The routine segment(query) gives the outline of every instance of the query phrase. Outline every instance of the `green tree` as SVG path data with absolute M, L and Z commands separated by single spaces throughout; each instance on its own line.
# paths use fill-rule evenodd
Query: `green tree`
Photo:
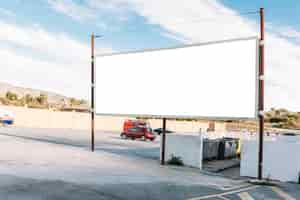
M 88 104 L 87 103 L 87 101 L 83 99 L 80 100 L 80 105 Z
M 30 104 L 30 103 L 34 102 L 34 98 L 29 94 L 26 94 L 24 98 L 25 98 L 25 102 L 26 104 Z
M 7 105 L 9 105 L 9 100 L 7 98 L 1 97 L 0 98 L 0 104 Z
M 77 102 L 75 98 L 71 98 L 70 101 L 71 106 L 77 105 Z
M 83 100 L 79 100 L 75 98 L 71 98 L 70 101 L 71 106 L 76 106 L 81 105 L 86 103 L 86 101 L 82 99 Z
M 37 98 L 36 96 L 36 101 L 41 105 L 46 105 L 48 102 L 48 96 L 44 94 L 40 94 Z
M 6 93 L 6 99 L 11 100 L 9 101 L 14 101 L 18 99 L 18 98 L 17 94 L 9 91 Z

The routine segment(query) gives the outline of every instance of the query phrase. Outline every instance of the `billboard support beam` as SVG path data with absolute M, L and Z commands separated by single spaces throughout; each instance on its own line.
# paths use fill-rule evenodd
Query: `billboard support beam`
M 259 141 L 258 170 L 258 179 L 260 180 L 262 179 L 263 171 L 263 152 L 264 132 L 264 77 L 264 66 L 265 60 L 264 56 L 265 56 L 264 52 L 265 48 L 264 49 L 265 40 L 264 19 L 264 8 L 260 8 L 260 33 L 259 56 L 259 107 Z
M 94 75 L 95 65 L 94 61 L 95 57 L 94 55 L 95 43 L 95 36 L 93 33 L 91 36 L 91 151 L 94 151 L 94 145 L 95 147 L 94 140 L 95 124 L 94 120 L 95 116 L 94 99 L 94 89 L 95 85 L 94 80 L 95 76 Z
M 163 122 L 162 127 L 162 143 L 161 158 L 161 165 L 165 165 L 165 151 L 166 135 L 166 118 L 163 118 L 162 121 Z

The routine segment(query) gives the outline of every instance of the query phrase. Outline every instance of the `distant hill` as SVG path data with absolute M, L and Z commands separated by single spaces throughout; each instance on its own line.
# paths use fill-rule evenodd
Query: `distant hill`
M 5 96 L 8 91 L 15 93 L 19 96 L 26 96 L 24 95 L 29 94 L 32 96 L 39 96 L 40 94 L 44 94 L 48 96 L 48 102 L 51 103 L 58 103 L 64 100 L 66 101 L 71 99 L 63 95 L 51 92 L 35 89 L 30 88 L 26 88 L 12 85 L 7 83 L 1 82 L 0 83 L 0 97 L 5 97 Z
M 17 95 L 19 99 L 26 96 L 27 95 L 29 95 L 33 97 L 38 97 L 41 95 L 46 95 L 47 97 L 47 105 L 55 105 L 59 107 L 65 107 L 67 108 L 74 107 L 82 109 L 86 109 L 89 107 L 87 101 L 83 100 L 79 100 L 71 97 L 64 96 L 64 95 L 52 92 L 30 88 L 21 87 L 6 83 L 2 82 L 0 82 L 0 98 L 5 98 L 8 91 Z M 7 104 L 9 105 L 14 105 L 16 104 L 12 101 Z

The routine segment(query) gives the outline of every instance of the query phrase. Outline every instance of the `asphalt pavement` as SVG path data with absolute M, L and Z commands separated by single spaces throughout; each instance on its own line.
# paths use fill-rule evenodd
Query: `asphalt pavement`
M 158 161 L 159 155 L 159 138 L 154 142 L 122 140 L 117 133 L 106 133 L 96 132 L 96 152 L 90 152 L 89 133 L 85 131 L 40 129 L 14 127 L 12 128 L 0 128 L 0 199 L 17 200 L 52 200 L 64 199 L 69 200 L 118 199 L 122 200 L 143 199 L 175 199 L 195 200 L 208 199 L 274 200 L 291 200 L 300 199 L 300 188 L 299 184 L 281 183 L 277 187 L 265 186 L 260 186 L 248 184 L 245 179 L 236 180 L 210 173 L 208 174 L 192 168 L 168 166 L 160 166 Z
M 65 181 L 51 181 L 41 180 L 4 175 L 0 175 L 1 180 L 0 189 L 0 199 L 15 200 L 83 200 L 81 199 L 90 200 L 159 200 L 163 199 L 182 200 L 201 200 L 203 199 L 214 200 L 222 199 L 233 200 L 296 200 L 300 196 L 299 187 L 294 185 L 276 187 L 260 186 L 250 185 L 229 190 L 226 191 L 210 187 L 206 187 L 202 185 L 183 185 L 165 182 L 130 184 L 118 184 L 92 185 L 87 185 L 64 182 Z

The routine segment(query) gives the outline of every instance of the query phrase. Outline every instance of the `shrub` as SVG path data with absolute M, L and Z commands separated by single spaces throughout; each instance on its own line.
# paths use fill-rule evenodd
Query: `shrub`
M 171 159 L 167 161 L 167 164 L 172 165 L 183 166 L 184 164 L 181 158 L 181 157 L 174 156 L 172 153 L 171 158 Z
M 0 97 L 0 100 L 1 104 L 5 105 L 9 105 L 9 100 L 3 97 Z
M 34 98 L 29 94 L 26 94 L 24 98 L 25 98 L 25 103 L 28 104 L 34 102 Z
M 43 94 L 40 94 L 37 98 L 36 96 L 36 100 L 40 105 L 44 105 L 48 103 L 48 99 L 47 95 Z
M 79 100 L 75 98 L 71 98 L 70 101 L 70 105 L 72 106 L 76 106 L 83 105 L 87 103 L 84 99 Z
M 6 93 L 6 99 L 11 100 L 9 101 L 14 101 L 18 99 L 18 98 L 17 94 L 9 91 Z

